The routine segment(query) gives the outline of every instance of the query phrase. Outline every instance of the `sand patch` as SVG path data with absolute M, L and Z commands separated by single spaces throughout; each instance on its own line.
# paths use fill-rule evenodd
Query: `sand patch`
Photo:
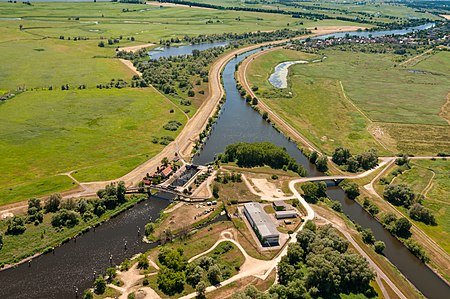
M 284 193 L 279 189 L 277 187 L 274 183 L 267 181 L 267 179 L 263 179 L 251 178 L 252 183 L 253 183 L 258 190 L 266 196 L 276 198 L 284 196 Z
M 314 27 L 306 28 L 310 30 L 311 30 L 314 35 L 322 35 L 340 32 L 344 32 L 355 31 L 359 29 L 365 30 L 365 27 L 357 26 L 317 26 L 319 27 Z
M 442 17 L 448 20 L 450 20 L 450 15 L 439 15 Z
M 146 43 L 148 44 L 144 44 L 138 45 L 125 47 L 119 48 L 120 51 L 133 52 L 133 53 L 139 51 L 141 49 L 150 47 L 156 45 L 153 43 Z

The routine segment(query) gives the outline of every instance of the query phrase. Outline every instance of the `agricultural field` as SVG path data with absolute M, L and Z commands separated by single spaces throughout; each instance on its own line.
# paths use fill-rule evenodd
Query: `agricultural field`
M 18 191 L 29 190 L 28 186 L 40 186 L 34 191 L 45 190 L 58 191 L 51 188 L 54 176 L 65 172 L 74 171 L 73 175 L 80 181 L 91 181 L 118 178 L 159 152 L 165 146 L 152 143 L 153 137 L 171 136 L 173 139 L 179 131 L 167 131 L 162 128 L 168 119 L 186 123 L 186 116 L 177 109 L 170 113 L 170 107 L 175 108 L 174 104 L 151 88 L 145 89 L 117 89 L 101 90 L 95 89 L 60 91 L 60 90 L 24 92 L 0 105 L 0 154 L 0 191 L 2 204 L 12 202 L 34 194 Z M 71 182 L 57 178 L 57 185 L 63 190 L 71 186 Z
M 386 22 L 392 22 L 398 19 L 419 18 L 428 18 L 432 20 L 439 18 L 434 15 L 429 13 L 420 12 L 413 8 L 397 3 L 387 3 L 384 1 L 372 1 L 363 3 L 360 1 L 335 1 L 331 0 L 313 1 L 291 1 L 287 2 L 283 1 L 250 1 L 228 0 L 223 1 L 215 0 L 191 0 L 191 2 L 204 3 L 229 7 L 254 8 L 284 10 L 296 12 L 301 12 L 323 14 L 332 17 L 351 17 L 368 18 L 370 15 L 370 20 Z
M 446 114 L 440 113 L 447 97 L 450 80 L 445 71 L 449 67 L 450 53 L 442 51 L 429 56 L 415 65 L 399 66 L 394 54 L 372 54 L 330 50 L 323 50 L 321 55 L 328 57 L 321 62 L 295 65 L 290 68 L 288 79 L 288 89 L 279 90 L 272 86 L 267 80 L 277 64 L 286 61 L 304 59 L 311 61 L 313 58 L 308 54 L 283 49 L 270 52 L 255 59 L 247 68 L 247 77 L 251 86 L 256 86 L 260 89 L 255 93 L 263 98 L 272 109 L 284 117 L 287 121 L 321 149 L 328 153 L 338 146 L 347 146 L 356 152 L 372 147 L 376 148 L 382 154 L 391 154 L 401 152 L 420 154 L 435 154 L 450 147 L 450 128 Z
M 444 249 L 450 253 L 450 182 L 449 178 L 450 172 L 450 161 L 439 159 L 434 160 L 418 160 L 411 162 L 412 168 L 395 177 L 392 184 L 406 184 L 417 194 L 422 194 L 425 198 L 422 203 L 424 207 L 430 209 L 436 218 L 437 226 L 427 225 L 421 222 L 411 220 Z M 407 216 L 407 211 L 403 208 L 397 208 L 400 210 Z

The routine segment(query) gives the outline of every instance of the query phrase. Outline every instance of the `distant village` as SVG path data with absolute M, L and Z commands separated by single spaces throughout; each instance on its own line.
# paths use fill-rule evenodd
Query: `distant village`
M 416 31 L 406 35 L 371 36 L 370 32 L 367 36 L 359 36 L 350 34 L 347 34 L 343 37 L 331 37 L 327 39 L 313 39 L 309 38 L 304 41 L 297 41 L 286 47 L 298 51 L 315 52 L 319 50 L 331 47 L 345 45 L 365 45 L 370 44 L 377 45 L 379 44 L 385 46 L 390 45 L 394 53 L 402 55 L 406 53 L 406 48 L 410 48 L 414 49 L 418 47 L 437 47 L 442 50 L 450 50 L 450 24 L 446 22 L 437 25 L 431 29 Z M 383 47 L 379 47 L 378 50 L 373 48 L 367 51 L 374 52 L 389 52 L 389 48 Z

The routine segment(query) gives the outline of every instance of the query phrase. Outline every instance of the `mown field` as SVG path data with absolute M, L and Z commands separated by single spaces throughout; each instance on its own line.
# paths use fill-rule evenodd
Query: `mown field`
M 113 179 L 121 176 L 160 151 L 164 145 L 152 144 L 152 137 L 170 136 L 174 138 L 181 129 L 175 132 L 164 130 L 163 125 L 169 120 L 175 120 L 185 123 L 186 118 L 182 112 L 176 109 L 170 114 L 170 109 L 176 106 L 152 89 L 112 89 L 108 90 L 88 89 L 84 90 L 25 92 L 0 105 L 0 196 L 0 204 L 8 203 L 32 195 L 22 191 L 29 186 L 40 186 L 34 191 L 38 193 L 53 185 L 54 180 L 49 178 L 61 173 L 75 170 L 73 175 L 81 181 Z M 61 189 L 67 189 L 71 184 L 65 179 L 58 184 Z
M 259 86 L 258 93 L 271 107 L 285 118 L 297 129 L 328 154 L 337 146 L 346 146 L 357 151 L 375 146 L 381 154 L 404 152 L 418 154 L 435 154 L 441 151 L 445 152 L 450 146 L 450 127 L 445 119 L 440 113 L 449 91 L 450 79 L 446 73 L 450 59 L 450 52 L 439 52 L 415 65 L 406 67 L 397 67 L 396 56 L 388 54 L 370 54 L 328 50 L 322 51 L 327 58 L 323 62 L 297 65 L 290 68 L 288 79 L 289 85 L 287 90 L 278 90 L 267 81 L 275 66 L 280 62 L 306 58 L 306 54 L 285 50 L 280 50 L 258 57 L 249 67 L 247 73 L 250 84 Z M 426 73 L 410 72 L 417 69 Z
M 450 252 L 450 163 L 448 160 L 436 159 L 438 160 L 421 160 L 413 161 L 411 169 L 396 177 L 393 182 L 395 184 L 406 184 L 417 194 L 422 194 L 426 197 L 422 204 L 432 211 L 436 218 L 437 226 L 427 225 L 421 222 L 411 220 L 446 251 Z M 400 208 L 401 211 L 407 216 L 407 210 Z

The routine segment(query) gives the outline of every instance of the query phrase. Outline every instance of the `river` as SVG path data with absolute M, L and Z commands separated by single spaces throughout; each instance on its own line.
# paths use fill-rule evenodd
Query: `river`
M 34 259 L 30 267 L 26 264 L 0 272 L 0 298 L 75 298 L 75 286 L 79 289 L 80 294 L 84 289 L 92 286 L 94 271 L 101 274 L 110 265 L 109 256 L 113 256 L 112 264 L 117 264 L 135 254 L 151 248 L 156 245 L 143 243 L 138 235 L 138 228 L 143 233 L 145 224 L 151 219 L 156 219 L 160 211 L 168 205 L 168 201 L 152 197 L 110 220 L 100 226 L 57 248 L 54 253 L 46 254 Z M 238 56 L 226 64 L 223 74 L 223 81 L 227 99 L 217 121 L 200 154 L 194 157 L 194 163 L 203 164 L 209 162 L 229 144 L 241 141 L 253 142 L 266 141 L 285 147 L 288 153 L 307 169 L 309 177 L 322 175 L 308 161 L 295 144 L 278 132 L 247 104 L 237 91 L 234 73 L 236 65 L 246 57 L 259 50 L 254 50 Z M 385 256 L 420 290 L 429 298 L 450 298 L 450 287 L 422 263 L 355 202 L 346 198 L 344 192 L 339 188 L 333 187 L 328 190 L 330 197 L 339 200 L 343 205 L 344 213 L 364 228 L 371 228 L 376 238 L 386 243 Z M 127 240 L 127 251 L 123 246 Z

